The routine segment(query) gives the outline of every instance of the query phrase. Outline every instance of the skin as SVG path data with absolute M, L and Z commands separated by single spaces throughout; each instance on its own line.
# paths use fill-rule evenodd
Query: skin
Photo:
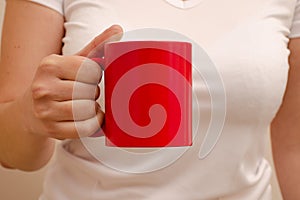
M 80 129 L 90 135 L 96 130 L 95 120 L 101 125 L 103 118 L 103 113 L 96 101 L 99 94 L 98 83 L 101 78 L 101 72 L 97 63 L 85 58 L 97 45 L 102 43 L 116 34 L 122 33 L 122 29 L 118 26 L 113 26 L 97 37 L 86 47 L 80 52 L 72 56 L 61 56 L 61 43 L 64 32 L 63 26 L 64 20 L 60 14 L 52 10 L 33 3 L 20 0 L 7 0 L 7 5 L 3 30 L 0 67 L 0 161 L 3 166 L 29 171 L 36 170 L 45 165 L 53 154 L 55 139 L 77 138 L 78 134 L 74 124 L 75 120 L 79 125 Z M 300 164 L 300 122 L 300 78 L 300 56 L 300 39 L 291 39 L 288 47 L 291 51 L 290 59 L 290 70 L 287 88 L 282 105 L 271 125 L 271 134 L 275 165 L 283 196 L 285 200 L 296 200 L 300 198 L 300 178 L 299 174 Z M 89 112 L 76 114 L 74 119 L 72 103 Z M 75 81 L 78 85 L 79 95 L 72 99 L 72 92 Z M 77 76 L 80 65 L 81 74 Z M 88 65 L 81 65 L 84 61 Z
M 63 24 L 65 19 L 58 13 L 45 7 L 30 2 L 18 0 L 8 0 L 3 28 L 0 71 L 0 161 L 3 166 L 20 169 L 26 171 L 36 170 L 47 164 L 53 153 L 55 139 L 79 138 L 78 131 L 89 136 L 96 132 L 103 120 L 103 114 L 96 100 L 100 94 L 98 84 L 101 78 L 100 65 L 86 57 L 95 47 L 122 31 L 119 26 L 112 26 L 97 37 L 81 51 L 71 56 L 61 56 L 62 40 L 64 33 Z M 73 96 L 73 89 L 75 82 L 77 94 Z M 86 111 L 80 113 L 80 109 Z M 73 114 L 72 105 L 75 109 Z
M 279 182 L 283 197 L 286 200 L 296 200 L 300 199 L 300 175 L 299 177 L 300 162 L 300 93 L 300 37 L 295 39 L 291 39 L 288 46 L 291 52 L 289 59 L 290 68 L 287 87 L 283 101 L 283 102 L 278 112 L 271 125 L 271 136 L 273 155 L 276 170 Z

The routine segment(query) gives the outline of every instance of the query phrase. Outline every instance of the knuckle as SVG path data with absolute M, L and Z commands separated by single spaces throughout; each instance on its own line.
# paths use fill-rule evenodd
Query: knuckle
M 51 63 L 49 64 L 54 63 L 55 63 L 63 57 L 60 55 L 55 54 L 51 54 L 51 55 L 45 57 L 42 61 L 44 61 L 46 63 Z
M 41 64 L 40 62 L 39 70 L 40 70 L 44 72 L 53 72 L 57 70 L 55 69 L 57 69 L 59 65 L 58 63 L 60 60 L 61 56 L 54 54 L 51 55 L 46 57 L 42 59 Z
M 44 64 L 40 65 L 39 70 L 40 72 L 47 73 L 47 74 L 51 73 L 51 74 L 55 72 L 57 67 L 56 68 L 56 63 L 46 62 L 48 63 L 42 63 Z
M 52 93 L 48 86 L 44 84 L 36 83 L 34 84 L 33 84 L 31 88 L 32 97 L 35 101 L 36 100 L 43 98 L 52 96 Z
M 47 115 L 48 117 L 47 113 L 43 112 L 35 111 L 34 114 L 36 118 L 42 121 L 47 119 Z
M 45 131 L 46 135 L 52 138 L 58 138 L 59 136 L 59 131 L 58 131 L 56 126 L 55 123 L 47 122 L 49 123 L 45 123 L 44 128 L 45 126 Z
M 34 114 L 36 118 L 40 119 L 44 120 L 42 119 L 47 119 L 50 115 L 50 109 L 46 106 L 42 104 L 35 104 L 34 107 Z

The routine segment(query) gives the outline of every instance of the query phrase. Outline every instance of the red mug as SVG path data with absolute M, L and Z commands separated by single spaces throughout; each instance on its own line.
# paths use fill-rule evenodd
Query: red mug
M 127 42 L 114 42 L 105 44 L 104 51 L 104 79 L 105 101 L 105 122 L 102 128 L 106 137 L 106 145 L 120 147 L 167 147 L 192 146 L 192 57 L 192 48 L 191 43 L 174 41 L 129 41 Z

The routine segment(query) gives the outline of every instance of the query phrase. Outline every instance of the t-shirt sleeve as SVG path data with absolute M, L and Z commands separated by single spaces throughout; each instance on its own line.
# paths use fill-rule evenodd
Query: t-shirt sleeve
M 43 5 L 52 9 L 58 12 L 63 15 L 64 11 L 63 13 L 63 1 L 65 0 L 30 0 L 30 1 Z
M 64 0 L 63 4 L 64 8 L 65 24 L 64 23 L 65 31 L 65 36 L 63 40 L 64 45 L 62 51 L 63 55 L 71 55 L 77 52 L 87 45 L 91 40 L 110 26 L 114 24 L 120 24 L 116 13 L 112 6 L 111 1 L 103 0 Z
M 297 3 L 295 9 L 294 17 L 292 25 L 291 30 L 289 37 L 292 38 L 300 37 L 300 0 L 297 0 Z

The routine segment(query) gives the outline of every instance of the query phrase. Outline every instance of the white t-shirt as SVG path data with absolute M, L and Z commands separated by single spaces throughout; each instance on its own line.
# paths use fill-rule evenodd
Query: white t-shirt
M 106 163 L 123 162 L 125 167 L 140 169 L 159 163 L 169 155 L 164 153 L 154 158 L 140 162 L 130 160 L 121 152 L 101 146 L 97 147 L 104 155 L 102 162 L 99 162 L 89 154 L 79 140 L 71 140 L 58 147 L 57 160 L 50 169 L 45 181 L 44 192 L 40 199 L 54 200 L 61 199 L 97 199 L 114 200 L 119 199 L 138 200 L 213 200 L 217 199 L 230 200 L 252 200 L 256 199 L 271 200 L 271 188 L 269 182 L 271 175 L 271 170 L 268 163 L 264 158 L 264 152 L 269 131 L 269 125 L 280 106 L 286 85 L 288 72 L 288 58 L 289 52 L 287 48 L 288 37 L 300 37 L 300 1 L 294 0 L 254 0 L 250 1 L 240 0 L 219 1 L 205 0 L 187 0 L 185 5 L 181 0 L 166 1 L 162 0 L 133 0 L 129 1 L 119 0 L 32 0 L 58 11 L 65 16 L 65 24 L 66 34 L 64 40 L 63 54 L 73 54 L 82 48 L 94 37 L 113 23 L 121 24 L 125 31 L 142 28 L 163 28 L 175 31 L 191 38 L 203 47 L 215 65 L 220 74 L 225 87 L 226 101 L 226 114 L 225 123 L 219 140 L 212 152 L 203 159 L 199 159 L 199 149 L 204 137 L 196 138 L 192 147 L 171 165 L 156 171 L 145 173 L 127 173 L 108 167 Z M 203 95 L 200 103 L 203 114 L 201 119 L 204 123 L 209 121 L 211 105 L 208 96 Z M 193 85 L 196 95 L 204 93 L 203 89 L 204 83 L 193 79 Z M 94 138 L 87 141 L 92 147 Z M 181 9 L 177 7 L 190 7 L 187 9 Z M 200 129 L 198 135 L 205 131 Z

